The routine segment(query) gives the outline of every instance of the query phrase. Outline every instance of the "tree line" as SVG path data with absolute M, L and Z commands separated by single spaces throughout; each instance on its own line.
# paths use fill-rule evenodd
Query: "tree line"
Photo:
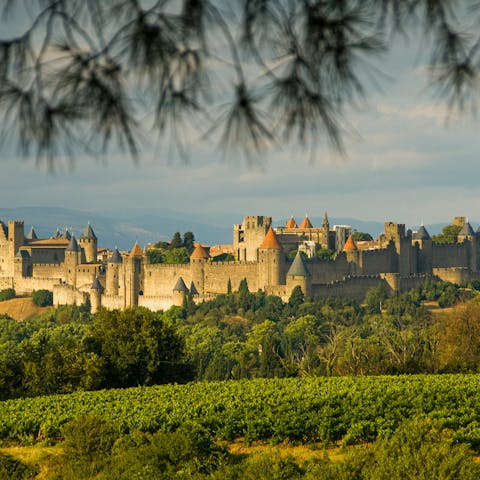
M 388 298 L 381 286 L 370 290 L 362 304 L 344 299 L 313 300 L 305 298 L 300 288 L 294 289 L 288 302 L 260 291 L 251 294 L 245 279 L 238 290 L 197 305 L 188 296 L 182 307 L 173 307 L 164 312 L 154 312 L 141 308 L 123 311 L 102 310 L 91 316 L 87 307 L 62 307 L 19 323 L 4 315 L 0 320 L 0 397 L 6 398 L 130 386 L 189 381 L 313 375 L 367 375 L 413 373 L 478 372 L 480 363 L 480 302 L 475 298 L 454 311 L 433 314 L 422 303 L 427 300 L 435 300 L 449 306 L 470 292 L 448 283 L 427 283 L 421 288 Z

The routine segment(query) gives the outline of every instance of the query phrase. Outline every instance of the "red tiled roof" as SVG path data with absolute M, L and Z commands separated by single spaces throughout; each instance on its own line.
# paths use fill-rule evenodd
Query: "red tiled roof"
M 297 225 L 293 216 L 291 216 L 289 220 L 286 223 L 285 228 L 291 229 L 293 228 L 297 228 Z
M 343 248 L 343 251 L 354 251 L 358 250 L 358 249 L 352 237 L 350 236 L 349 236 Z
M 260 249 L 268 249 L 281 250 L 281 247 L 279 243 L 276 235 L 272 227 L 270 227 L 261 245 L 260 244 Z
M 197 243 L 190 257 L 190 258 L 197 259 L 206 259 L 210 258 L 210 256 L 206 249 L 200 244 Z
M 303 220 L 298 228 L 302 229 L 313 228 L 313 226 L 308 217 L 307 215 Z
M 133 247 L 130 252 L 130 256 L 143 256 L 143 252 L 141 248 L 136 241 Z

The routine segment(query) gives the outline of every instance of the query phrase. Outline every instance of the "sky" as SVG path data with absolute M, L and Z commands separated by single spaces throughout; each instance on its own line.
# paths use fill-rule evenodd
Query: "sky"
M 424 66 L 419 59 L 417 41 L 408 43 L 398 40 L 391 52 L 376 64 L 386 75 L 381 84 L 381 91 L 370 87 L 366 105 L 347 111 L 345 126 L 349 133 L 345 138 L 347 156 L 342 157 L 320 146 L 313 159 L 297 145 L 261 155 L 256 166 L 249 165 L 240 154 L 232 153 L 225 159 L 209 141 L 195 143 L 189 163 L 169 158 L 164 147 L 143 152 L 136 166 L 127 154 L 117 154 L 101 159 L 78 156 L 72 169 L 61 167 L 52 175 L 32 159 L 23 159 L 9 149 L 0 150 L 0 203 L 3 207 L 58 206 L 105 214 L 116 214 L 165 210 L 200 216 L 216 225 L 226 215 L 238 215 L 239 224 L 243 215 L 269 215 L 276 219 L 286 218 L 292 214 L 299 220 L 306 214 L 312 217 L 321 217 L 326 210 L 331 217 L 353 217 L 361 220 L 396 221 L 411 226 L 433 223 L 448 223 L 454 216 L 463 215 L 479 223 L 480 175 L 480 120 L 469 115 L 448 115 L 443 105 L 435 100 L 428 89 Z

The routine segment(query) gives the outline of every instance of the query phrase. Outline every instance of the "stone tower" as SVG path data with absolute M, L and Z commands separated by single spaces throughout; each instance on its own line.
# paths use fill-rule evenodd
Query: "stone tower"
M 467 220 L 462 227 L 458 234 L 457 239 L 459 243 L 466 243 L 468 250 L 468 258 L 469 268 L 472 273 L 478 271 L 478 249 L 476 235 L 473 229 Z
M 82 263 L 82 252 L 76 240 L 74 235 L 72 235 L 69 242 L 68 246 L 65 250 L 64 271 L 65 278 L 66 282 L 70 285 L 76 286 L 76 280 L 77 266 Z
M 124 267 L 125 269 L 125 307 L 130 308 L 134 308 L 138 306 L 138 298 L 141 292 L 141 287 L 143 268 L 143 252 L 136 241 L 129 255 L 125 261 Z
M 97 261 L 98 240 L 89 222 L 88 224 L 79 240 L 79 244 L 83 249 L 85 253 L 85 259 L 87 263 L 93 263 Z
M 300 286 L 304 295 L 309 297 L 311 294 L 311 277 L 310 273 L 306 267 L 299 251 L 298 251 L 293 262 L 288 271 L 286 277 L 287 290 L 291 293 L 296 286 Z
M 14 274 L 14 262 L 15 256 L 19 250 L 20 247 L 24 245 L 25 241 L 24 232 L 24 221 L 8 221 L 8 253 L 7 264 L 6 269 L 12 277 Z
M 97 312 L 101 307 L 101 297 L 104 289 L 99 280 L 98 277 L 96 277 L 90 289 L 90 294 L 91 312 L 92 314 Z
M 352 236 L 349 236 L 343 248 L 343 252 L 346 254 L 346 258 L 349 265 L 350 274 L 355 275 L 359 274 L 361 269 L 360 258 L 360 253 L 356 244 Z
M 234 225 L 233 236 L 233 245 L 236 258 L 240 261 L 258 261 L 258 246 L 260 245 L 272 223 L 272 218 L 264 216 L 244 216 L 242 225 Z
M 186 296 L 189 292 L 182 277 L 180 276 L 177 281 L 173 289 L 173 294 L 172 301 L 175 306 L 183 306 Z
M 204 247 L 199 244 L 195 244 L 195 248 L 190 257 L 190 267 L 192 275 L 192 282 L 198 294 L 205 294 L 204 284 L 205 268 L 205 264 L 209 261 L 210 257 L 209 253 L 205 249 Z
M 122 257 L 119 252 L 116 247 L 114 251 L 107 263 L 106 280 L 106 295 L 118 295 L 120 287 L 120 277 L 122 266 Z
M 417 232 L 413 234 L 412 238 L 412 242 L 418 246 L 418 271 L 423 273 L 432 274 L 432 240 L 426 228 L 422 225 Z
M 284 268 L 284 258 L 282 248 L 273 229 L 270 227 L 263 241 L 258 250 L 258 287 L 262 289 L 266 286 L 274 286 L 283 284 L 282 279 Z

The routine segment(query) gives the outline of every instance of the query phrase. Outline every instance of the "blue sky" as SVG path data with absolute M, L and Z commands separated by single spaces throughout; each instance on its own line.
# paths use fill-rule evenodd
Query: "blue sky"
M 194 140 L 190 164 L 168 158 L 166 143 L 162 141 L 160 147 L 146 149 L 141 156 L 139 165 L 134 165 L 128 155 L 117 154 L 101 159 L 78 156 L 73 169 L 59 167 L 54 175 L 48 173 L 32 159 L 23 159 L 11 151 L 0 151 L 0 204 L 5 207 L 36 206 L 60 206 L 101 213 L 144 211 L 161 209 L 201 215 L 215 223 L 224 214 L 238 214 L 238 221 L 246 214 L 270 215 L 278 219 L 293 214 L 300 219 L 306 212 L 311 216 L 321 216 L 326 209 L 332 217 L 355 217 L 362 220 L 399 221 L 409 226 L 424 223 L 448 222 L 454 215 L 464 215 L 473 221 L 480 220 L 478 207 L 480 195 L 479 120 L 470 116 L 447 115 L 442 104 L 433 100 L 426 81 L 425 68 L 419 56 L 416 42 L 397 41 L 394 50 L 375 65 L 388 75 L 382 82 L 382 92 L 371 87 L 367 104 L 349 111 L 346 117 L 351 134 L 346 137 L 347 157 L 342 158 L 323 147 L 319 148 L 312 163 L 308 154 L 296 145 L 262 155 L 257 166 L 249 166 L 239 153 L 230 153 L 225 160 L 211 143 Z

